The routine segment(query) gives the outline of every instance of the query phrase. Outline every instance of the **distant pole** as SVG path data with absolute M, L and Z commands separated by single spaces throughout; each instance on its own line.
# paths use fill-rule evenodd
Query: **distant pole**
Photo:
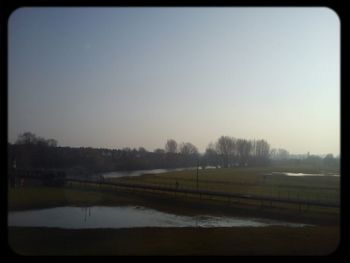
M 199 165 L 199 160 L 197 160 L 197 171 L 196 176 L 197 174 L 196 178 L 196 182 L 197 190 L 198 192 L 198 179 Z

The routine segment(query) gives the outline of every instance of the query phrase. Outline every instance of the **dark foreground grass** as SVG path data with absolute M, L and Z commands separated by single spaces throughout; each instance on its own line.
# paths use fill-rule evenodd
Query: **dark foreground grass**
M 328 255 L 336 250 L 339 242 L 339 228 L 334 226 L 301 227 L 297 228 L 274 226 L 269 227 L 212 228 L 142 228 L 120 229 L 102 229 L 72 230 L 53 228 L 43 228 L 9 227 L 9 246 L 16 253 L 22 255 Z

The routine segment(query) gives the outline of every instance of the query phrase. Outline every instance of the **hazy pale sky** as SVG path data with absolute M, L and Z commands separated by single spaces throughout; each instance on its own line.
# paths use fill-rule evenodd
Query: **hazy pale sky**
M 292 153 L 339 154 L 340 144 L 340 22 L 335 12 L 327 8 L 214 8 L 22 8 L 15 11 L 9 19 L 9 50 L 8 121 L 9 141 L 13 143 L 21 132 L 30 131 L 42 137 L 56 139 L 61 146 L 81 146 L 103 148 L 144 147 L 148 150 L 163 148 L 167 139 L 172 138 L 179 142 L 191 142 L 203 152 L 209 143 L 224 135 L 248 139 L 266 139 L 273 148 L 285 148 Z

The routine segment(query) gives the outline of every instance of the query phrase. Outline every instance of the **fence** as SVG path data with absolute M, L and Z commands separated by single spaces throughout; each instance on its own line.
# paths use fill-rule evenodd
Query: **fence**
M 102 186 L 118 187 L 138 190 L 159 191 L 177 194 L 186 194 L 195 195 L 200 197 L 205 196 L 226 198 L 229 200 L 233 199 L 248 200 L 263 202 L 290 204 L 298 205 L 300 210 L 300 206 L 315 206 L 322 207 L 339 208 L 340 204 L 336 202 L 325 202 L 313 200 L 305 200 L 297 198 L 289 198 L 262 196 L 247 194 L 241 194 L 229 192 L 216 191 L 195 189 L 190 189 L 167 186 L 161 186 L 135 183 L 123 182 L 110 182 L 102 180 L 91 180 L 83 179 L 67 178 L 61 173 L 59 177 L 58 177 L 61 183 L 64 179 L 64 183 L 59 184 L 62 186 L 70 182 L 75 182 L 85 184 L 90 184 Z M 49 172 L 39 171 L 18 171 L 10 173 L 10 177 L 25 178 L 31 178 L 44 180 L 45 176 Z M 56 178 L 60 173 L 49 173 L 57 176 L 52 176 L 52 178 Z

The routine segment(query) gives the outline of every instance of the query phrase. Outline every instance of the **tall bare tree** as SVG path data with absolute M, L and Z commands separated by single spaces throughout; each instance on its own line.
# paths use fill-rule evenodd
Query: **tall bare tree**
M 180 153 L 184 155 L 197 155 L 199 153 L 197 147 L 195 146 L 191 143 L 187 142 L 188 143 L 181 143 L 180 146 Z
M 165 145 L 165 151 L 169 153 L 176 153 L 177 151 L 177 146 L 178 146 L 176 141 L 172 139 L 168 139 Z
M 246 165 L 248 165 L 248 161 L 250 156 L 252 145 L 253 144 L 249 141 L 244 139 L 238 139 L 236 143 L 236 146 L 239 159 L 239 163 L 241 166 Z
M 222 158 L 223 162 L 223 166 L 226 168 L 230 166 L 229 165 L 233 163 L 232 160 L 233 155 L 234 157 L 235 152 L 235 148 L 236 144 L 235 143 L 235 139 L 231 137 L 227 136 L 221 136 L 218 140 L 216 144 L 216 148 L 218 153 Z
M 18 144 L 36 144 L 38 140 L 37 136 L 34 134 L 30 132 L 25 132 L 22 134 L 18 135 L 18 137 L 15 143 Z
M 206 149 L 205 153 L 203 157 L 205 165 L 208 165 L 218 167 L 219 163 L 219 157 L 218 153 L 215 148 L 215 145 L 212 143 L 210 143 Z
M 258 164 L 267 164 L 269 160 L 270 154 L 270 145 L 264 140 L 257 140 L 255 143 L 255 154 L 256 160 Z

